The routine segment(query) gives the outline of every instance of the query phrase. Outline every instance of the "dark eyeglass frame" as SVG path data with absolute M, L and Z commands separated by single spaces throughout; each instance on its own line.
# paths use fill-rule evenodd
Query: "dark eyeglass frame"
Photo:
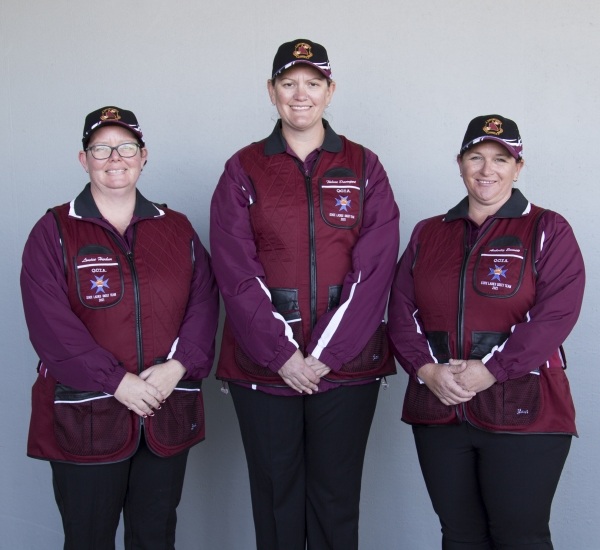
M 94 145 L 86 148 L 85 151 L 89 151 L 93 157 L 97 160 L 108 160 L 112 155 L 113 150 L 116 150 L 118 154 L 121 158 L 132 158 L 136 156 L 138 152 L 142 147 L 139 143 L 135 142 L 127 142 L 117 145 L 119 146 L 98 145 Z M 130 156 L 123 156 L 119 150 L 119 148 L 126 145 L 130 146 L 133 145 L 137 148 L 134 154 Z M 97 147 L 109 148 L 110 152 L 108 156 L 101 158 L 96 157 L 94 154 L 94 148 Z

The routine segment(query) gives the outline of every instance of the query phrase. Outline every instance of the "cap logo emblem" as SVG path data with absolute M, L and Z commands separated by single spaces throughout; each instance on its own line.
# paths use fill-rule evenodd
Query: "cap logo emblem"
M 293 54 L 296 58 L 301 59 L 310 59 L 313 55 L 311 50 L 311 46 L 307 43 L 301 42 L 296 45 Z
M 100 120 L 104 121 L 109 120 L 120 120 L 121 118 L 119 114 L 117 109 L 113 108 L 107 108 L 102 111 L 102 115 L 100 116 Z
M 487 134 L 495 135 L 497 136 L 503 133 L 502 122 L 496 118 L 489 118 L 486 122 L 482 130 Z

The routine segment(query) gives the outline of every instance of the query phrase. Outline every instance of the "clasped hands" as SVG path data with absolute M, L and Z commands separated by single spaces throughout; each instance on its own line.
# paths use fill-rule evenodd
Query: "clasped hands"
M 154 415 L 154 410 L 158 410 L 172 392 L 186 372 L 185 368 L 179 361 L 172 359 L 164 363 L 152 366 L 137 375 L 128 372 L 124 377 L 115 392 L 114 397 L 139 416 L 145 417 Z
M 440 400 L 445 405 L 455 405 L 471 400 L 476 394 L 488 388 L 497 381 L 493 374 L 486 368 L 481 360 L 470 360 L 450 359 L 449 365 L 429 363 L 425 364 L 418 370 L 417 375 Z
M 304 392 L 308 394 L 318 391 L 318 384 L 321 378 L 330 372 L 330 368 L 319 360 L 310 355 L 305 358 L 299 350 L 296 350 L 293 355 L 289 358 L 279 370 L 278 373 L 287 385 L 300 393 Z

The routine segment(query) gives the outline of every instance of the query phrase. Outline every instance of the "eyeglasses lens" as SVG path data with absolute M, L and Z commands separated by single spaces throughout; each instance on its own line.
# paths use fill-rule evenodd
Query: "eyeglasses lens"
M 125 143 L 115 147 L 113 147 L 102 145 L 93 146 L 89 148 L 94 158 L 98 160 L 103 160 L 107 159 L 111 156 L 113 149 L 116 149 L 119 155 L 124 158 L 130 158 L 136 155 L 139 145 L 135 143 Z

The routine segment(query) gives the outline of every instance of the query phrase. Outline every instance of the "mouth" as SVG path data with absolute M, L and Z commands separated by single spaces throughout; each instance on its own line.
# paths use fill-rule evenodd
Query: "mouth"
M 476 181 L 480 184 L 487 185 L 495 184 L 496 182 L 493 180 L 485 180 L 479 179 Z
M 113 169 L 111 170 L 107 170 L 106 173 L 109 174 L 118 174 L 123 173 L 127 170 L 123 169 Z
M 312 107 L 308 106 L 297 106 L 293 105 L 289 107 L 294 111 L 298 111 L 298 112 L 302 111 L 306 111 L 310 109 Z

